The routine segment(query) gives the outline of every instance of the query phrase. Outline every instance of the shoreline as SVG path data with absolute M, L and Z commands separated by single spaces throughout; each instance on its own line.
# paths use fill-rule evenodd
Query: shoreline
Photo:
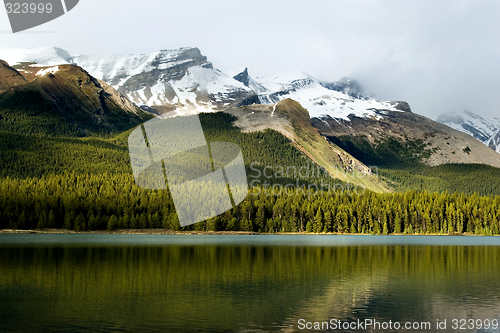
M 500 236 L 500 235 L 490 235 L 465 233 L 441 234 L 432 233 L 420 234 L 391 234 L 385 235 L 381 234 L 343 233 L 316 233 L 298 232 L 276 233 L 270 233 L 239 231 L 176 231 L 161 229 L 122 229 L 110 231 L 108 230 L 86 231 L 78 231 L 62 229 L 51 229 L 29 230 L 0 229 L 0 234 L 95 234 L 138 235 L 142 234 L 149 235 L 316 235 L 320 236 L 325 235 L 354 235 L 359 236 L 363 235 L 370 236 L 491 236 Z

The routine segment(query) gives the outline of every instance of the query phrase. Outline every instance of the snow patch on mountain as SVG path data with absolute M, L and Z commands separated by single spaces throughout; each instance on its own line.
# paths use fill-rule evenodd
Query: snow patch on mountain
M 249 74 L 247 68 L 239 68 L 241 69 L 226 72 L 227 75 L 242 83 L 247 87 L 253 90 L 255 93 L 260 94 L 267 92 L 267 89 L 254 80 Z
M 500 130 L 492 136 L 486 143 L 489 147 L 493 149 L 497 152 L 500 153 Z
M 163 50 L 147 54 L 111 55 L 80 55 L 74 57 L 75 63 L 84 68 L 93 76 L 101 79 L 111 84 L 116 89 L 125 83 L 127 79 L 135 75 L 156 70 L 165 70 L 183 64 L 187 64 L 196 60 L 196 55 L 183 57 L 185 51 L 191 50 L 191 48 L 181 48 L 176 50 Z
M 36 76 L 41 77 L 42 77 L 48 74 L 53 74 L 59 71 L 59 66 L 56 66 L 47 68 L 41 70 L 36 73 Z
M 362 96 L 359 97 L 351 96 L 343 92 L 327 88 L 324 83 L 305 73 L 301 72 L 292 72 L 264 78 L 256 78 L 255 81 L 267 90 L 258 94 L 260 101 L 265 104 L 273 104 L 283 99 L 290 98 L 299 102 L 302 106 L 308 110 L 311 118 L 314 117 L 320 118 L 324 116 L 329 116 L 333 118 L 349 120 L 349 116 L 353 115 L 357 117 L 373 117 L 377 119 L 381 119 L 384 111 L 402 111 L 396 108 L 397 103 L 382 101 Z
M 238 105 L 250 95 L 255 95 L 251 88 L 214 68 L 200 52 L 197 48 L 181 48 L 174 50 L 163 50 L 149 54 L 137 55 L 111 55 L 107 56 L 91 55 L 83 55 L 74 57 L 74 61 L 80 66 L 88 70 L 91 75 L 105 81 L 138 105 L 154 108 L 165 107 L 171 109 L 177 109 L 177 113 L 194 112 L 204 112 L 216 110 L 229 106 Z

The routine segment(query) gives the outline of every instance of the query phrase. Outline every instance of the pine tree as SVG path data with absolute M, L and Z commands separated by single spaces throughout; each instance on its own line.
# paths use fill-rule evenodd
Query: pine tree
M 56 226 L 56 221 L 55 214 L 53 209 L 50 209 L 48 216 L 47 224 L 47 228 L 55 228 Z
M 27 221 L 25 212 L 23 210 L 18 219 L 18 221 L 16 227 L 18 229 L 24 229 L 26 226 L 26 221 Z
M 86 226 L 84 217 L 82 213 L 79 213 L 74 222 L 74 230 L 77 231 L 84 231 L 86 230 Z
M 306 231 L 307 233 L 311 233 L 313 229 L 313 226 L 311 222 L 309 220 L 306 225 Z
M 396 215 L 394 219 L 394 233 L 397 234 L 401 233 L 401 223 L 399 215 L 399 213 L 396 213 Z
M 75 211 L 71 211 L 68 213 L 66 213 L 64 223 L 64 227 L 69 230 L 73 230 L 74 226 L 74 221 L 76 217 L 76 215 Z
M 318 208 L 317 212 L 315 216 L 313 230 L 315 233 L 319 233 L 322 232 L 323 228 L 323 222 L 322 224 L 323 219 L 321 211 L 321 208 Z
M 324 218 L 325 222 L 324 223 L 324 232 L 327 233 L 332 231 L 332 221 L 331 212 L 328 210 L 326 210 Z
M 384 213 L 382 215 L 382 228 L 383 228 L 382 232 L 385 236 L 386 235 L 389 233 L 388 228 L 387 220 L 387 216 L 384 211 Z
M 117 216 L 113 214 L 110 218 L 108 222 L 108 227 L 106 228 L 110 231 L 116 230 L 118 225 L 118 220 Z
M 39 221 L 38 219 L 37 229 L 42 229 L 47 228 L 47 217 L 45 211 L 42 211 L 39 215 Z

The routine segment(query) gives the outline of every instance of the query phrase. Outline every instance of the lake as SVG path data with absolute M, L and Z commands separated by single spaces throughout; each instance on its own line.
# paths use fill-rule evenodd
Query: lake
M 43 331 L 88 332 L 320 332 L 328 331 L 361 332 L 500 332 L 497 328 L 500 312 L 500 237 L 422 236 L 250 235 L 130 235 L 88 234 L 0 234 L 0 332 L 39 332 Z M 410 324 L 410 330 L 396 329 L 395 324 Z M 371 321 L 371 326 L 356 326 Z M 332 329 L 338 324 L 342 330 Z

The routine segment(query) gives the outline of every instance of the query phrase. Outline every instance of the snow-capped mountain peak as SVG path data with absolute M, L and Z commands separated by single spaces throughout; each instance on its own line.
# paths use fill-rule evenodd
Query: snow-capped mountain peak
M 243 103 L 248 99 L 256 98 L 255 93 L 243 84 L 214 68 L 212 64 L 203 56 L 198 48 L 185 47 L 173 50 L 163 50 L 149 54 L 132 55 L 82 55 L 74 57 L 74 62 L 89 71 L 90 74 L 105 81 L 138 105 L 148 108 L 152 111 L 159 113 L 175 110 L 179 113 L 192 112 L 205 112 Z
M 123 84 L 126 79 L 139 74 L 152 71 L 153 69 L 164 70 L 178 66 L 183 64 L 198 65 L 206 62 L 206 57 L 202 56 L 198 48 L 181 48 L 174 50 L 163 50 L 147 54 L 109 55 L 79 55 L 74 57 L 75 63 L 84 68 L 92 75 L 106 81 L 116 88 Z
M 273 104 L 281 100 L 288 98 L 296 100 L 305 108 L 309 111 L 311 118 L 316 117 L 320 118 L 326 116 L 340 119 L 349 120 L 349 116 L 353 115 L 359 117 L 372 117 L 379 118 L 381 113 L 385 111 L 401 111 L 402 109 L 398 107 L 398 103 L 373 99 L 362 96 L 351 96 L 347 94 L 341 89 L 338 90 L 327 88 L 327 86 L 333 87 L 334 84 L 325 83 L 304 72 L 290 72 L 264 78 L 256 78 L 255 81 L 267 89 L 266 91 L 258 94 L 260 100 L 265 104 Z
M 248 70 L 247 68 L 241 68 L 239 69 L 234 71 L 230 71 L 226 72 L 227 75 L 242 83 L 247 87 L 251 89 L 256 93 L 258 94 L 263 93 L 267 91 L 267 89 L 258 83 L 249 75 Z

